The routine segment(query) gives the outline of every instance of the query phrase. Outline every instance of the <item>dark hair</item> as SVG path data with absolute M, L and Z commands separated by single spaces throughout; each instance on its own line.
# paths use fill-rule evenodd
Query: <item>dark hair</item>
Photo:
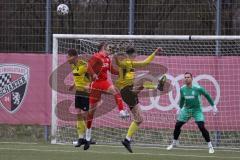
M 135 53 L 135 50 L 132 46 L 128 46 L 126 49 L 126 53 L 129 55 L 133 55 L 131 54 Z
M 188 72 L 184 72 L 186 73 L 183 75 L 189 74 L 191 77 L 192 79 L 192 73 Z
M 104 47 L 108 44 L 105 42 L 101 42 L 97 47 L 98 51 L 102 50 L 103 48 Z
M 69 49 L 67 53 L 69 56 L 77 56 L 78 54 L 76 50 L 77 49 Z

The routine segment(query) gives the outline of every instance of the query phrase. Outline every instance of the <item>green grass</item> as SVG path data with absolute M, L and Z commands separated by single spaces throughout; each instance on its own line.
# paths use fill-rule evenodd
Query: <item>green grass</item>
M 44 142 L 44 126 L 36 125 L 16 125 L 0 124 L 0 142 L 2 141 L 6 141 L 10 142 L 13 141 L 30 142 Z
M 240 155 L 240 151 L 217 149 L 215 154 L 209 154 L 207 149 L 178 148 L 167 152 L 165 148 L 153 147 L 145 147 L 133 146 L 134 153 L 132 154 L 127 152 L 122 146 L 100 145 L 92 145 L 90 149 L 85 152 L 82 147 L 80 148 L 75 148 L 70 145 L 55 145 L 45 144 L 15 143 L 0 142 L 0 160 L 68 160 L 66 159 L 73 160 L 133 160 L 167 160 L 198 160 L 203 159 L 214 160 L 221 159 L 226 160 L 239 159 Z

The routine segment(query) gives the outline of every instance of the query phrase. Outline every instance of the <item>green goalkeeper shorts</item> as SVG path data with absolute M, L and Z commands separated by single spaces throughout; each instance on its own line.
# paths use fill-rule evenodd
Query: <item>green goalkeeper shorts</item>
M 205 119 L 204 115 L 203 113 L 201 109 L 202 108 L 196 109 L 187 109 L 183 107 L 181 110 L 179 115 L 178 116 L 177 120 L 182 122 L 186 122 L 191 118 L 193 117 L 195 121 L 196 122 L 203 121 L 204 123 Z

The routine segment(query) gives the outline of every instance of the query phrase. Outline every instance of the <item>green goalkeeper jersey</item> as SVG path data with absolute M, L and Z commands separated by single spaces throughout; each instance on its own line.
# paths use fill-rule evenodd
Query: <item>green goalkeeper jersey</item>
M 187 109 L 198 109 L 202 107 L 201 96 L 202 94 L 207 99 L 211 106 L 215 105 L 214 104 L 214 103 L 208 92 L 202 87 L 199 85 L 192 85 L 192 87 L 189 87 L 185 85 L 180 89 L 180 99 L 179 106 L 180 108 L 185 107 Z

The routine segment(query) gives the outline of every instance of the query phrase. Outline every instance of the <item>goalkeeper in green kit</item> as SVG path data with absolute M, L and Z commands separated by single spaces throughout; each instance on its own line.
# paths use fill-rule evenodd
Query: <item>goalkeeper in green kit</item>
M 184 73 L 185 85 L 181 87 L 180 92 L 180 100 L 179 104 L 180 110 L 176 111 L 178 116 L 173 135 L 173 140 L 172 144 L 167 147 L 167 150 L 170 150 L 178 145 L 178 138 L 180 134 L 181 130 L 181 128 L 192 116 L 195 120 L 195 122 L 202 133 L 202 135 L 207 143 L 208 143 L 209 153 L 214 153 L 214 151 L 210 138 L 209 133 L 206 128 L 204 124 L 205 120 L 202 109 L 201 99 L 201 95 L 203 95 L 208 101 L 213 108 L 214 115 L 218 112 L 217 108 L 209 94 L 204 88 L 199 85 L 196 85 L 192 84 L 192 74 L 188 72 Z

